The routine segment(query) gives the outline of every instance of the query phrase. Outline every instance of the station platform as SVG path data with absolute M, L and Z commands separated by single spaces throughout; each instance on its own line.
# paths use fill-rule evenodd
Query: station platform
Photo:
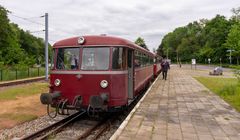
M 113 140 L 182 140 L 240 140 L 240 114 L 227 103 L 219 97 L 213 93 L 192 77 L 189 70 L 175 66 L 172 66 L 168 74 L 168 80 L 162 80 L 162 75 L 160 75 L 142 99 L 136 106 L 129 115 L 110 139 Z

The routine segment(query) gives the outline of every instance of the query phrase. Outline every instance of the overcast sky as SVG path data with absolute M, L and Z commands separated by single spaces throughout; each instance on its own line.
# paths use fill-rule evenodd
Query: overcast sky
M 231 10 L 232 8 L 236 8 L 240 6 L 240 0 L 0 0 L 0 4 L 13 13 L 9 15 L 10 20 L 18 25 L 25 30 L 32 31 L 35 36 L 44 37 L 44 32 L 34 32 L 44 29 L 44 18 L 38 18 L 46 12 L 49 14 L 49 29 L 50 27 L 49 35 L 50 43 L 52 44 L 56 41 L 73 36 L 106 34 L 125 38 L 134 42 L 138 36 L 143 37 L 150 50 L 159 46 L 164 35 L 172 31 L 177 27 L 184 26 L 190 22 L 204 18 L 210 19 L 216 16 L 216 14 L 224 15 L 228 18 L 232 15 Z M 34 22 L 40 23 L 39 25 L 17 17 L 23 17 Z

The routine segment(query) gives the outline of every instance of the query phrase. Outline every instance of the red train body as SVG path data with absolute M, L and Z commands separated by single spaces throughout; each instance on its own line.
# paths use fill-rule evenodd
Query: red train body
M 153 69 L 154 73 L 154 77 L 157 77 L 161 71 L 161 67 L 162 57 L 158 56 L 160 55 L 155 54 L 155 57 L 154 62 L 155 60 L 154 65 L 154 71 Z
M 129 101 L 133 100 L 140 92 L 140 91 L 146 87 L 157 73 L 159 73 L 159 67 L 154 66 L 154 54 L 146 50 L 127 40 L 121 38 L 106 36 L 85 36 L 81 37 L 75 37 L 59 41 L 53 45 L 54 52 L 53 65 L 50 75 L 50 88 L 49 93 L 43 93 L 40 98 L 42 103 L 61 109 L 83 109 L 103 111 L 110 111 L 118 109 L 128 105 Z

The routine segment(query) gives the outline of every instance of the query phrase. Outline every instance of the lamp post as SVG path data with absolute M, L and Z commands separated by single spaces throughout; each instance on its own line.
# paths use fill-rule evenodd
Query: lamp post
M 230 66 L 232 63 L 232 57 L 231 56 L 233 51 L 236 51 L 232 49 L 228 49 L 230 50 L 227 50 L 227 52 L 230 52 L 230 58 L 229 56 L 230 62 Z
M 167 61 L 168 59 L 168 51 L 169 51 L 167 47 Z
M 222 67 L 222 61 L 221 63 L 222 59 L 221 58 L 219 59 L 220 63 L 220 67 Z
M 48 13 L 45 13 L 45 80 L 48 81 Z

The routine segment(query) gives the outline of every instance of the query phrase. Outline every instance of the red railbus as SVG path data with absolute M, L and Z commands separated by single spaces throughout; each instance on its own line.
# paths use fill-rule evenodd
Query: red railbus
M 58 110 L 71 109 L 83 109 L 89 111 L 106 111 L 108 112 L 117 110 L 126 106 L 140 93 L 140 91 L 146 87 L 154 77 L 153 69 L 154 61 L 154 54 L 146 50 L 127 40 L 121 38 L 103 35 L 101 36 L 85 36 L 69 38 L 56 42 L 53 46 L 54 53 L 53 60 L 53 66 L 50 73 L 50 78 L 49 93 L 42 93 L 40 99 L 43 104 L 57 108 Z

